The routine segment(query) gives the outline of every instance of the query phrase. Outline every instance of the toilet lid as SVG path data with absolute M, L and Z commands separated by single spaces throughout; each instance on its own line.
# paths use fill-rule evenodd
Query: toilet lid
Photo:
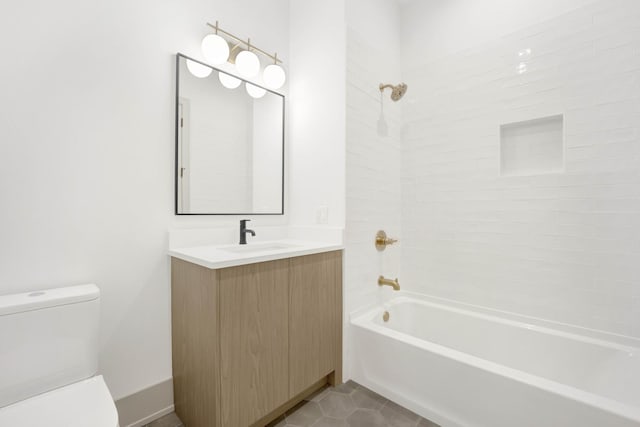
M 118 427 L 118 417 L 114 402 L 102 376 L 96 376 L 13 404 L 0 409 L 0 426 L 25 427 Z

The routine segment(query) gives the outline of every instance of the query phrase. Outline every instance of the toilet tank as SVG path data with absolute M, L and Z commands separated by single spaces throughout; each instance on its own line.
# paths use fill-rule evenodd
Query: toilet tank
M 19 294 L 0 296 L 0 408 L 30 397 L 95 375 L 97 371 L 100 292 L 96 285 L 90 284 Z

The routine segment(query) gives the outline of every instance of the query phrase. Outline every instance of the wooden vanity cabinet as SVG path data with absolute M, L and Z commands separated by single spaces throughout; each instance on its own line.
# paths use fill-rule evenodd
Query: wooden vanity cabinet
M 213 270 L 172 257 L 172 328 L 174 396 L 176 411 L 186 427 L 234 427 L 263 426 L 293 406 L 323 384 L 342 382 L 342 251 L 330 252 Z

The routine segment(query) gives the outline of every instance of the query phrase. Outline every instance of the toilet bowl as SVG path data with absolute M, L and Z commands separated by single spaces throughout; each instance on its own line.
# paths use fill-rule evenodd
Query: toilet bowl
M 16 403 L 0 409 L 0 426 L 23 427 L 119 427 L 116 409 L 108 389 L 101 375 L 72 384 Z
M 0 427 L 119 427 L 116 408 L 108 388 L 102 376 L 97 375 L 98 349 L 98 333 L 100 292 L 96 285 L 83 285 L 14 295 L 0 296 L 0 342 L 4 343 L 0 357 Z

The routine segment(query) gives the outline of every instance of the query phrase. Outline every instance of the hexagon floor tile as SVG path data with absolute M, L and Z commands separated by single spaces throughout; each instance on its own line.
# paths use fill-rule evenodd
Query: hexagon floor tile
M 374 392 L 352 381 L 348 382 L 337 387 L 327 387 L 315 393 L 266 427 L 439 427 L 438 425 L 388 400 Z M 190 427 L 182 424 L 175 414 L 170 414 L 143 427 Z

